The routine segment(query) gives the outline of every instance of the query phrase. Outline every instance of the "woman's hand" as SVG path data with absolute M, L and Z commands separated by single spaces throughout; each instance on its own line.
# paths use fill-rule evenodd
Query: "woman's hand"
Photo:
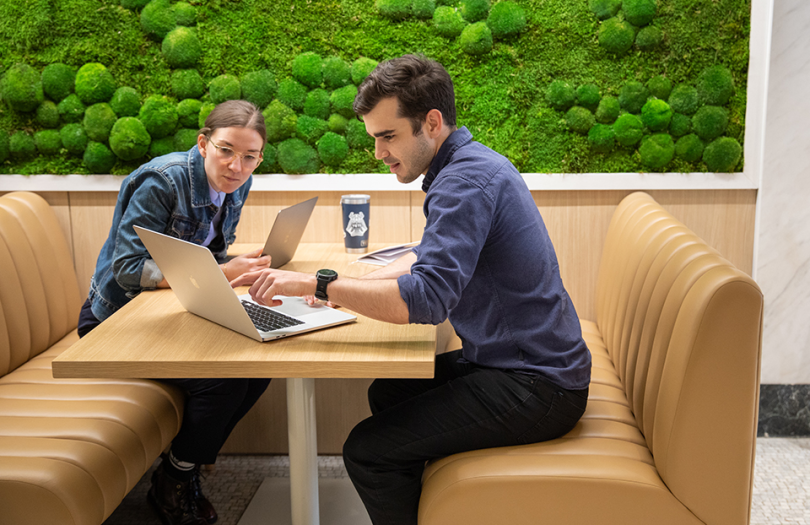
M 271 255 L 261 256 L 262 248 L 249 253 L 237 256 L 221 266 L 226 277 L 230 282 L 247 273 L 257 272 L 269 268 L 271 261 Z M 252 284 L 252 280 L 243 284 Z
M 319 299 L 318 299 L 313 295 L 307 295 L 302 298 L 307 302 L 308 305 L 312 306 L 318 303 Z M 325 304 L 326 306 L 332 308 L 336 308 L 340 306 L 334 304 L 330 301 L 326 301 Z

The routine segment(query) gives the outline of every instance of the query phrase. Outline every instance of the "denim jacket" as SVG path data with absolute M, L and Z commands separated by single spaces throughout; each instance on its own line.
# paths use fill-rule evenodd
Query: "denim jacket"
M 204 160 L 196 146 L 187 152 L 172 153 L 152 160 L 140 167 L 125 178 L 121 186 L 109 235 L 100 252 L 90 286 L 89 298 L 94 316 L 102 322 L 143 290 L 154 289 L 162 281 L 163 276 L 133 229 L 135 225 L 201 245 L 208 235 L 211 223 L 218 209 L 211 201 L 208 182 L 204 167 Z M 218 262 L 224 261 L 228 248 L 235 240 L 235 231 L 252 182 L 252 176 L 242 187 L 225 197 L 219 231 L 209 247 Z

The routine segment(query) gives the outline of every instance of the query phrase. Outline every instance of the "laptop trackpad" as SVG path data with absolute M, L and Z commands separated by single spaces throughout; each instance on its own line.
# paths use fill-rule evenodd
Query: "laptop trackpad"
M 317 303 L 312 306 L 308 305 L 305 299 L 298 297 L 276 296 L 273 299 L 280 300 L 284 303 L 277 307 L 271 307 L 271 309 L 290 316 L 299 318 L 308 315 L 319 313 L 326 307 L 323 303 Z

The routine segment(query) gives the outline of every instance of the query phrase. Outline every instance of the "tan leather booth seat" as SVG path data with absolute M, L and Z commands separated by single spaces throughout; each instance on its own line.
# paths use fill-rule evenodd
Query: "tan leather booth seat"
M 593 357 L 589 402 L 583 418 L 569 434 L 553 441 L 531 445 L 482 450 L 450 456 L 431 463 L 424 474 L 419 514 L 419 525 L 563 524 L 572 525 L 743 525 L 749 523 L 757 420 L 763 297 L 753 280 L 729 263 L 646 194 L 634 192 L 622 201 L 612 218 L 599 270 L 595 322 L 582 321 L 583 333 Z
M 0 523 L 7 525 L 97 525 L 105 521 L 177 433 L 182 418 L 183 398 L 177 391 L 149 381 L 127 380 L 53 379 L 50 361 L 77 340 L 76 327 L 82 302 L 70 251 L 53 211 L 44 199 L 34 194 L 21 192 L 0 196 Z

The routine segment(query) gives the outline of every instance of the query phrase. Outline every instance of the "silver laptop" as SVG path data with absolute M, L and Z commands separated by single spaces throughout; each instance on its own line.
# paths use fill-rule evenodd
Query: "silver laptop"
M 300 242 L 318 198 L 318 196 L 279 211 L 264 246 L 262 255 L 271 255 L 271 268 L 279 268 L 291 260 Z
M 309 306 L 303 298 L 275 296 L 284 303 L 277 307 L 265 307 L 254 302 L 248 294 L 237 296 L 208 248 L 135 226 L 135 230 L 181 303 L 184 308 L 192 313 L 258 341 L 268 341 L 355 321 L 357 316 L 319 304 Z

